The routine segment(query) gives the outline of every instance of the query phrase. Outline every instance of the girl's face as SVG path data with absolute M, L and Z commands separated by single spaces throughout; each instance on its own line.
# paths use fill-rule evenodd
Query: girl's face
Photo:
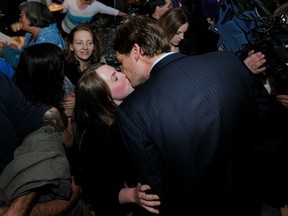
M 94 45 L 92 36 L 89 32 L 84 30 L 80 30 L 80 31 L 75 32 L 73 42 L 70 46 L 70 50 L 73 51 L 74 51 L 75 57 L 79 60 L 85 61 L 89 60 L 93 53 L 94 49 Z
M 113 99 L 117 101 L 121 101 L 125 98 L 131 93 L 132 93 L 134 89 L 131 85 L 131 84 L 127 78 L 124 73 L 116 71 L 117 70 L 113 67 L 108 65 L 103 65 L 96 70 L 96 73 L 106 82 L 110 89 L 112 96 Z
M 184 23 L 186 24 L 181 25 L 178 30 L 174 36 L 170 41 L 170 43 L 174 46 L 178 46 L 181 41 L 182 40 L 184 39 L 184 35 L 185 33 L 188 29 L 188 23 Z

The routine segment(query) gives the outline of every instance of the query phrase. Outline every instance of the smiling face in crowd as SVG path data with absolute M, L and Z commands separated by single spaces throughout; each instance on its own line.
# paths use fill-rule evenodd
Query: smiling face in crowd
M 79 30 L 81 31 L 77 31 L 74 36 L 73 42 L 70 46 L 70 48 L 73 52 L 74 51 L 75 56 L 78 60 L 87 61 L 92 55 L 94 49 L 94 45 L 92 36 L 89 32 L 84 30 Z

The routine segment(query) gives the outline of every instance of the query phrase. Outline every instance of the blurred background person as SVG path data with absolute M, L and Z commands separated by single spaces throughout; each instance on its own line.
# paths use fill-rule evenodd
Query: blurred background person
M 0 173 L 1 183 L 3 183 L 2 179 L 8 179 L 11 174 L 8 176 L 3 172 L 15 158 L 15 151 L 23 144 L 24 140 L 35 144 L 35 141 L 39 147 L 39 137 L 46 144 L 50 140 L 46 138 L 47 133 L 54 137 L 55 144 L 60 144 L 56 141 L 61 141 L 61 135 L 51 132 L 52 131 L 46 133 L 42 130 L 43 134 L 39 136 L 39 131 L 45 127 L 41 117 L 36 108 L 28 101 L 20 90 L 0 71 L 0 114 L 1 118 L 0 125 L 1 130 L 0 137 L 1 141 L 0 150 Z M 10 203 L 0 204 L 0 215 L 7 215 L 19 216 L 28 215 L 34 216 L 41 215 L 56 215 L 68 213 L 78 200 L 79 199 L 80 191 L 79 187 L 72 183 L 72 194 L 70 199 L 55 199 L 48 202 L 39 203 L 39 195 L 49 191 L 47 185 L 45 185 L 46 189 L 38 187 L 36 190 L 29 191 L 26 184 L 26 192 L 17 197 Z M 24 169 L 21 173 L 17 173 L 20 178 L 18 182 L 20 184 L 32 177 L 31 173 Z M 11 196 L 10 192 L 13 192 L 11 185 L 5 189 L 5 196 L 2 196 L 3 192 L 1 188 L 1 201 L 5 198 L 15 196 L 15 193 Z M 47 175 L 39 175 L 39 172 L 35 172 L 37 175 L 37 179 L 47 177 Z M 59 173 L 65 172 L 64 167 L 57 167 Z M 39 159 L 43 152 L 39 151 L 37 154 Z M 31 160 L 32 147 L 28 152 Z M 23 167 L 23 161 L 18 158 L 22 163 L 19 167 Z M 50 167 L 42 170 L 49 170 L 54 168 Z M 25 175 L 28 177 L 23 179 L 21 174 Z M 24 162 L 28 163 L 29 159 Z M 17 169 L 16 165 L 13 170 Z M 53 187 L 51 183 L 50 188 Z M 50 180 L 48 184 L 52 182 Z M 5 186 L 1 184 L 1 187 Z M 30 186 L 33 185 L 34 181 Z
M 183 8 L 177 7 L 179 8 L 172 8 L 168 10 L 159 18 L 158 23 L 168 37 L 169 43 L 170 43 L 171 51 L 176 52 L 180 52 L 186 54 L 190 54 L 190 42 L 186 37 L 185 39 L 185 34 L 187 31 L 189 27 L 189 20 L 188 16 L 186 12 Z
M 74 86 L 75 87 L 84 70 L 93 64 L 101 61 L 106 62 L 103 55 L 102 44 L 100 38 L 94 33 L 89 24 L 85 23 L 82 23 L 72 29 L 72 30 L 67 38 L 67 47 L 64 51 L 65 63 L 65 74 Z
M 217 17 L 220 6 L 223 1 L 221 0 L 199 0 L 197 1 L 192 1 L 191 5 L 192 4 L 190 12 L 190 27 L 189 32 L 187 36 L 192 42 L 192 54 L 201 54 L 213 51 L 217 51 L 217 43 L 219 36 L 210 30 L 210 24 L 206 21 L 213 22 Z
M 0 71 L 6 75 L 10 80 L 13 80 L 14 79 L 15 71 L 13 67 L 7 62 L 2 58 L 0 56 Z
M 287 133 L 288 129 L 287 123 L 288 119 L 288 66 L 283 62 L 277 60 L 278 64 L 271 67 L 271 59 L 266 59 L 266 56 L 261 52 L 256 52 L 252 50 L 244 61 L 244 62 L 254 75 L 256 79 L 256 91 L 258 99 L 259 121 L 260 122 L 259 127 L 261 128 L 262 144 L 258 148 L 260 167 L 259 174 L 261 181 L 259 181 L 259 185 L 261 185 L 261 196 L 263 199 L 263 207 L 262 211 L 267 212 L 272 208 L 275 213 L 280 215 L 280 209 L 286 205 L 288 201 L 288 192 L 286 189 L 286 183 L 288 180 L 283 170 L 285 170 L 288 165 L 288 137 Z M 287 52 L 282 46 L 282 53 L 284 57 Z M 272 57 L 270 54 L 268 57 Z
M 261 185 L 261 196 L 263 199 L 263 206 L 262 210 L 265 214 L 272 211 L 277 215 L 281 215 L 280 207 L 282 208 L 288 203 L 288 192 L 286 189 L 286 183 L 288 180 L 283 170 L 288 166 L 288 151 L 287 147 L 288 143 L 288 139 L 287 132 L 288 128 L 287 124 L 288 118 L 288 74 L 287 59 L 288 53 L 286 48 L 273 42 L 273 49 L 269 49 L 271 40 L 264 40 L 261 42 L 264 48 L 261 52 L 253 50 L 248 52 L 248 56 L 244 60 L 244 62 L 254 75 L 256 79 L 256 90 L 258 101 L 259 118 L 262 138 L 262 145 L 258 147 L 260 167 L 259 174 L 260 178 L 259 185 Z M 284 4 L 273 12 L 276 26 L 280 16 L 282 21 L 287 19 L 287 8 L 288 4 Z M 282 23 L 281 27 L 288 24 Z
M 8 78 L 2 71 L 0 74 L 0 89 L 1 87 L 0 95 L 1 93 L 0 102 L 0 117 L 1 115 L 0 127 L 2 132 L 0 134 L 1 141 L 0 150 L 0 175 L 4 168 L 9 162 L 13 160 L 13 154 L 16 148 L 20 146 L 25 136 L 39 129 L 44 125 L 41 118 L 40 114 L 36 113 L 36 109 L 30 102 L 26 100 L 23 94 Z
M 45 42 L 48 43 L 52 43 L 58 46 L 63 50 L 66 46 L 65 42 L 61 35 L 59 30 L 56 25 L 54 16 L 49 10 L 47 6 L 41 3 L 33 1 L 27 1 L 20 4 L 19 7 L 20 12 L 19 17 L 20 21 L 22 25 L 22 29 L 26 31 L 25 36 L 24 42 L 23 46 L 19 49 L 17 47 L 7 44 L 4 46 L 0 47 L 0 55 L 9 63 L 16 69 L 19 62 L 20 56 L 24 49 L 29 46 L 36 44 Z
M 63 8 L 63 13 L 66 13 L 64 18 L 63 18 L 61 26 L 65 36 L 66 36 L 64 33 L 69 34 L 72 29 L 78 25 L 83 22 L 91 23 L 95 15 L 99 13 L 104 14 L 106 14 L 114 16 L 124 16 L 128 15 L 128 14 L 112 7 L 107 6 L 104 4 L 98 1 L 94 0 L 63 0 L 65 1 L 61 4 Z
M 43 4 L 48 6 L 53 3 L 52 0 L 26 0 L 29 1 L 34 1 L 39 2 Z
M 64 70 L 65 77 L 64 80 L 65 93 L 64 99 L 61 104 L 65 110 L 70 109 L 74 110 L 75 106 L 75 87 L 77 83 L 82 75 L 84 70 L 88 68 L 93 64 L 99 62 L 105 62 L 102 49 L 101 41 L 97 35 L 93 33 L 93 31 L 88 23 L 82 23 L 72 29 L 70 33 L 67 38 L 67 46 L 64 52 L 65 63 Z M 72 119 L 73 127 L 76 141 L 79 137 L 77 126 L 77 121 L 75 116 L 73 112 Z
M 158 20 L 168 9 L 173 8 L 173 5 L 171 0 L 149 0 L 145 6 L 145 7 L 141 13 L 142 14 L 148 14 L 149 16 L 150 17 L 156 20 Z
M 71 148 L 74 142 L 74 135 L 72 125 L 72 119 L 71 119 L 74 109 L 64 109 L 60 106 L 64 93 L 64 63 L 63 52 L 57 45 L 49 43 L 40 43 L 42 44 L 37 44 L 27 47 L 23 52 L 20 59 L 16 74 L 16 84 L 24 94 L 27 99 L 37 108 L 45 124 L 50 126 L 57 132 L 62 133 L 63 142 L 66 148 Z

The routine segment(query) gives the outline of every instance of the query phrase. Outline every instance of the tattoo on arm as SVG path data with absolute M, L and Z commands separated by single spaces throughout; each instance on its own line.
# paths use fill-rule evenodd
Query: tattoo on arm
M 65 128 L 62 117 L 59 111 L 54 107 L 53 107 L 47 111 L 42 118 L 45 124 L 51 126 L 53 129 L 54 127 L 55 132 L 63 132 Z

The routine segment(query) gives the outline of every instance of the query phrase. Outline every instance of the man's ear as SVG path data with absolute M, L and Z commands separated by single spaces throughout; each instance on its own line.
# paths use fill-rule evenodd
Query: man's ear
M 133 46 L 132 51 L 133 59 L 134 57 L 135 61 L 138 61 L 139 57 L 140 59 L 141 53 L 141 48 L 136 42 Z
M 161 7 L 158 5 L 157 5 L 155 9 L 155 12 L 153 13 L 158 13 L 158 12 Z

